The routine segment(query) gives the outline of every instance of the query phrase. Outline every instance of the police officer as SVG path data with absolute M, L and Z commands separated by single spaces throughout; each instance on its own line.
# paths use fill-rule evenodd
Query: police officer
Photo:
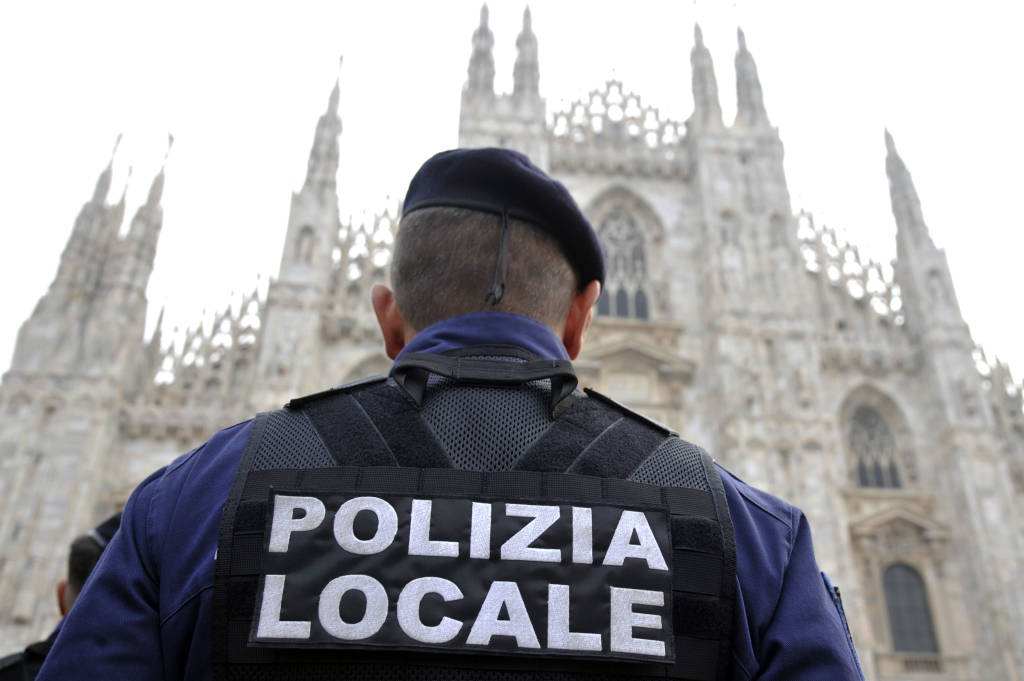
M 144 481 L 129 500 L 119 538 L 62 630 L 41 678 L 289 679 L 322 678 L 389 679 L 862 679 L 840 609 L 814 559 L 808 524 L 800 510 L 749 486 L 715 465 L 704 451 L 594 391 L 579 389 L 570 361 L 580 353 L 605 274 L 596 234 L 566 190 L 517 152 L 497 149 L 446 151 L 428 160 L 410 183 L 393 254 L 392 289 L 377 285 L 371 297 L 388 355 L 395 361 L 390 374 L 293 400 L 285 408 L 229 428 Z
M 71 542 L 68 561 L 67 578 L 59 581 L 56 588 L 58 606 L 62 617 L 67 615 L 86 581 L 107 545 L 119 527 L 121 514 L 117 513 L 108 518 L 87 534 L 79 535 Z M 0 659 L 0 681 L 30 681 L 35 679 L 45 658 L 52 647 L 59 629 L 55 629 L 47 639 L 30 644 L 21 652 L 10 655 Z

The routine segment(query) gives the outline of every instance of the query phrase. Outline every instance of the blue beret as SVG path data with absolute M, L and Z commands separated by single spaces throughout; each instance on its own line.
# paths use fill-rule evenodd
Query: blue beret
M 565 187 L 545 174 L 522 153 L 502 148 L 482 148 L 478 149 L 457 149 L 439 153 L 427 160 L 411 180 L 405 199 L 402 216 L 423 208 L 434 207 L 458 207 L 501 215 L 505 211 L 509 217 L 528 222 L 555 238 L 584 285 L 596 279 L 603 285 L 605 274 L 603 254 L 596 233 Z

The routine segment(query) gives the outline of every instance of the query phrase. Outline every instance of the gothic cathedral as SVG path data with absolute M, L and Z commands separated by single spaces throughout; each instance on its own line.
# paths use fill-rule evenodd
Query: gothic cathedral
M 617 81 L 610 81 L 583 100 L 549 116 L 539 92 L 538 44 L 525 11 L 511 94 L 494 92 L 493 39 L 485 6 L 474 34 L 459 123 L 460 146 L 506 146 L 523 151 L 567 186 L 599 232 L 607 258 L 608 279 L 586 350 L 576 365 L 582 384 L 596 387 L 697 441 L 737 475 L 801 507 L 811 521 L 819 563 L 842 588 L 853 636 L 869 679 L 1024 680 L 1024 514 L 1024 415 L 1021 390 L 1004 365 L 989 362 L 974 344 L 960 311 L 944 253 L 930 237 L 910 174 L 887 132 L 884 139 L 898 256 L 891 273 L 790 205 L 780 137 L 765 109 L 757 69 L 741 31 L 736 55 L 737 115 L 730 125 L 723 120 L 713 63 L 697 26 L 691 56 L 694 111 L 685 122 L 668 120 Z M 0 385 L 0 539 L 0 639 L 4 652 L 46 635 L 55 623 L 51 594 L 73 534 L 120 506 L 143 477 L 224 427 L 299 395 L 388 369 L 368 299 L 371 285 L 386 281 L 397 213 L 386 212 L 358 225 L 340 220 L 336 182 L 340 128 L 337 84 L 317 125 L 304 185 L 293 195 L 279 272 L 265 296 L 254 293 L 187 334 L 183 345 L 165 346 L 159 331 L 144 340 L 145 293 L 162 224 L 162 171 L 123 236 L 124 200 L 108 204 L 109 165 L 75 222 L 55 278 L 19 332 L 12 364 Z

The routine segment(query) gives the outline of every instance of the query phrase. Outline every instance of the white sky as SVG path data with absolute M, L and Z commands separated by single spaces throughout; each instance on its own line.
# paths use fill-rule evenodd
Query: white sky
M 167 167 L 163 232 L 149 292 L 151 328 L 161 304 L 167 306 L 167 328 L 197 324 L 203 309 L 221 308 L 236 294 L 276 274 L 291 192 L 301 185 L 312 138 L 343 54 L 340 195 L 342 216 L 372 214 L 395 204 L 418 165 L 432 153 L 456 145 L 459 100 L 479 11 L 478 0 L 435 2 L 133 2 L 8 2 L 0 6 L 0 218 L 3 234 L 0 256 L 0 372 L 8 367 L 16 332 L 50 282 L 79 208 L 89 197 L 119 131 L 125 136 L 116 160 L 112 201 L 127 183 L 130 218 L 162 161 L 167 131 L 177 139 Z M 726 121 L 734 115 L 735 28 L 741 24 L 759 68 L 770 120 L 781 129 L 793 209 L 807 208 L 822 222 L 841 228 L 872 258 L 888 262 L 896 253 L 884 166 L 883 128 L 887 126 L 913 175 L 933 238 L 947 252 L 962 309 L 976 340 L 1024 374 L 1024 324 L 1020 301 L 1024 221 L 1021 212 L 1024 104 L 1018 36 L 1024 5 L 1010 2 L 717 2 L 535 2 L 531 6 L 540 48 L 541 88 L 550 116 L 614 76 L 673 119 L 686 119 L 691 109 L 689 54 L 694 20 L 700 21 L 715 63 Z M 509 91 L 524 2 L 491 1 L 498 91 Z

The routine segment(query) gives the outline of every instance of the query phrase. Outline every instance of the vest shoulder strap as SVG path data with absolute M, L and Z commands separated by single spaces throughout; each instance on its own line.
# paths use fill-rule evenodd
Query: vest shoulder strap
M 387 376 L 378 375 L 374 375 L 325 390 L 299 397 L 293 398 L 285 405 L 286 408 L 297 409 L 307 404 L 326 398 L 341 394 L 345 394 L 356 390 L 387 381 Z
M 420 415 L 418 407 L 392 381 L 382 378 L 369 381 L 363 381 L 326 392 L 299 402 L 295 408 L 305 414 L 337 465 L 374 466 L 388 465 L 421 468 L 450 468 L 452 464 L 434 433 Z
M 585 388 L 584 391 L 587 396 L 597 400 L 631 418 L 641 422 L 656 430 L 664 432 L 666 436 L 678 434 L 674 430 L 659 422 L 631 409 L 609 397 L 591 388 Z
M 585 389 L 584 394 L 575 393 L 566 400 L 569 404 L 561 410 L 555 422 L 522 456 L 516 466 L 517 469 L 572 473 L 607 478 L 625 479 L 669 438 L 675 436 L 671 430 L 637 413 L 591 389 Z

